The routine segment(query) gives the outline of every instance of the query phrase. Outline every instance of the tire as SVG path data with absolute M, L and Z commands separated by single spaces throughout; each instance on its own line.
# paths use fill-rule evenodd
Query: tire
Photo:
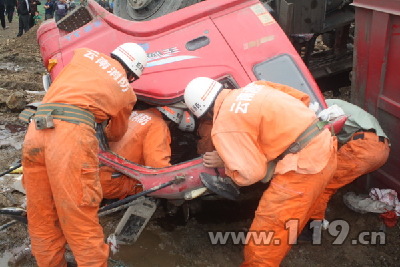
M 352 0 L 351 1 L 347 0 L 329 0 L 328 2 L 327 0 L 327 5 L 326 10 L 328 13 L 334 11 L 338 8 L 342 6 L 347 5 L 353 2 Z
M 333 31 L 328 31 L 330 32 L 326 32 L 322 34 L 322 39 L 324 44 L 330 48 L 333 48 L 335 41 L 335 32 Z
M 152 0 L 146 7 L 139 9 L 135 9 L 129 4 L 129 0 L 115 0 L 114 5 L 114 13 L 115 15 L 128 20 L 136 21 L 140 21 L 151 20 L 155 18 L 160 17 L 167 14 L 188 6 L 192 5 L 201 1 L 202 0 Z

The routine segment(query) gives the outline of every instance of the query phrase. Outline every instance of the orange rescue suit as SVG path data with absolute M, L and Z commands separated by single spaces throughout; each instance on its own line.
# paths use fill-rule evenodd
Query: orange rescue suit
M 197 154 L 201 155 L 207 152 L 211 152 L 215 150 L 215 148 L 212 142 L 211 135 L 212 125 L 213 123 L 211 119 L 205 118 L 202 117 L 199 121 L 199 125 L 197 133 L 200 138 L 197 145 Z M 268 81 L 258 81 L 254 84 L 265 85 L 278 90 L 286 93 L 300 100 L 308 107 L 310 103 L 310 99 L 308 95 L 300 91 L 286 85 L 275 83 Z
M 376 133 L 370 132 L 356 132 L 349 141 L 341 146 L 337 154 L 337 169 L 333 177 L 327 186 L 325 191 L 320 200 L 322 204 L 316 209 L 311 217 L 318 220 L 324 219 L 327 205 L 331 197 L 342 187 L 352 182 L 361 176 L 376 170 L 385 164 L 389 156 L 390 149 L 388 139 L 382 137 L 380 138 Z
M 171 140 L 170 132 L 167 124 L 163 118 L 161 112 L 154 108 L 141 111 L 133 111 L 129 119 L 128 130 L 120 141 L 110 143 L 110 149 L 114 152 L 126 159 L 139 164 L 155 168 L 162 168 L 170 165 L 171 150 L 170 146 Z M 116 171 L 108 167 L 102 167 L 100 175 L 104 198 L 124 198 L 129 195 L 135 194 L 142 191 L 138 181 L 123 175 L 112 179 L 111 174 Z
M 98 145 L 94 129 L 86 124 L 78 124 L 54 119 L 55 128 L 36 130 L 34 123 L 30 123 L 24 142 L 22 163 L 24 170 L 23 182 L 26 190 L 27 200 L 28 228 L 31 240 L 32 251 L 39 266 L 66 266 L 66 262 L 64 257 L 65 245 L 69 245 L 79 266 L 107 266 L 109 251 L 108 246 L 104 241 L 103 231 L 97 215 L 102 194 L 99 176 Z M 117 140 L 123 135 L 127 128 L 128 118 L 136 101 L 136 97 L 127 80 L 125 70 L 117 61 L 106 55 L 86 48 L 75 50 L 73 57 L 54 81 L 43 99 L 42 103 L 66 103 L 82 108 L 94 114 L 96 122 L 100 122 L 111 119 L 107 129 L 108 136 L 112 139 Z
M 243 88 L 235 90 L 223 90 L 218 96 L 215 102 L 214 113 L 214 123 L 212 131 L 212 139 L 217 151 L 225 164 L 226 172 L 238 185 L 244 186 L 253 184 L 263 179 L 267 172 L 267 163 L 277 157 L 286 150 L 307 127 L 316 119 L 316 115 L 300 100 L 279 90 L 274 89 L 264 82 L 254 82 Z M 326 128 L 318 136 L 314 137 L 306 147 L 296 154 L 289 154 L 279 161 L 275 170 L 275 175 L 260 201 L 249 232 L 259 233 L 263 231 L 273 231 L 275 238 L 279 239 L 280 244 L 256 244 L 253 238 L 245 247 L 243 266 L 278 266 L 290 248 L 289 236 L 294 241 L 297 237 L 288 235 L 287 223 L 296 222 L 299 233 L 310 217 L 313 209 L 320 204 L 317 201 L 334 172 L 336 168 L 336 141 Z
M 211 136 L 211 132 L 213 123 L 212 120 L 204 119 L 200 119 L 198 128 L 197 133 L 200 139 L 198 140 L 197 147 L 197 152 L 200 156 L 201 155 L 207 152 L 211 152 L 215 150 L 215 148 L 212 142 Z

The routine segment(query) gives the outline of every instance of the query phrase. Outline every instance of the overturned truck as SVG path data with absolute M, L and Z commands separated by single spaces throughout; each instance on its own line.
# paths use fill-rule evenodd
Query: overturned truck
M 130 21 L 117 16 L 107 11 L 93 0 L 89 0 L 57 23 L 53 20 L 47 20 L 38 29 L 37 36 L 44 65 L 48 72 L 43 78 L 45 90 L 71 59 L 75 48 L 86 47 L 108 54 L 118 45 L 125 42 L 134 42 L 140 44 L 146 51 L 149 59 L 147 67 L 139 80 L 135 82 L 133 87 L 139 102 L 154 106 L 169 106 L 185 109 L 183 98 L 184 90 L 189 81 L 200 76 L 210 77 L 222 83 L 224 87 L 232 89 L 242 87 L 255 80 L 265 80 L 288 85 L 308 94 L 317 112 L 327 107 L 326 103 L 311 73 L 281 27 L 262 3 L 256 0 L 234 0 L 204 1 L 148 21 Z M 213 195 L 213 190 L 209 190 L 201 178 L 201 174 L 216 175 L 224 174 L 223 170 L 214 170 L 203 166 L 201 156 L 196 154 L 196 132 L 190 133 L 174 131 L 171 138 L 179 141 L 172 144 L 173 165 L 165 168 L 151 168 L 131 162 L 108 150 L 104 141 L 99 157 L 101 162 L 132 178 L 139 180 L 145 193 L 152 197 L 166 199 L 175 203 L 181 203 L 186 200 Z M 118 206 L 112 203 L 108 209 Z
M 238 88 L 256 80 L 266 80 L 291 86 L 308 94 L 315 103 L 322 109 L 326 107 L 323 97 L 311 74 L 279 25 L 272 16 L 259 1 L 236 1 L 224 0 L 203 2 L 149 21 L 127 21 L 108 12 L 94 1 L 88 1 L 87 5 L 83 5 L 57 24 L 52 20 L 44 22 L 40 27 L 37 34 L 44 65 L 48 70 L 47 81 L 55 79 L 71 58 L 75 48 L 86 47 L 109 54 L 114 47 L 124 42 L 136 42 L 146 50 L 149 59 L 148 65 L 141 78 L 133 85 L 139 101 L 156 106 L 165 106 L 184 107 L 183 96 L 185 87 L 191 79 L 201 76 L 210 77 L 219 81 L 227 88 Z M 140 180 L 145 190 L 152 187 L 156 184 L 166 182 L 176 176 L 185 176 L 185 181 L 152 193 L 157 197 L 172 199 L 190 198 L 190 191 L 203 186 L 198 177 L 201 172 L 215 174 L 215 171 L 203 167 L 201 158 L 188 158 L 170 167 L 159 169 L 145 167 L 126 161 L 107 151 L 102 151 L 100 157 L 102 162 L 133 178 Z
M 262 3 L 280 25 L 316 79 L 330 76 L 350 71 L 352 68 L 355 11 L 351 0 L 261 0 Z M 212 0 L 178 0 L 174 1 L 162 0 L 115 0 L 113 12 L 115 15 L 128 20 L 137 21 L 151 20 L 203 1 L 208 2 L 205 4 L 211 4 Z

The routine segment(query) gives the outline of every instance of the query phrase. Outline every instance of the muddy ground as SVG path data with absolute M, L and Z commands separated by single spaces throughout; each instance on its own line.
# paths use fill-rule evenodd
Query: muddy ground
M 121 247 L 120 252 L 113 256 L 110 265 L 115 266 L 227 266 L 239 266 L 242 261 L 242 245 L 211 245 L 207 231 L 241 231 L 249 228 L 258 198 L 238 202 L 224 201 L 214 201 L 192 202 L 198 211 L 190 216 L 186 224 L 180 211 L 176 216 L 167 216 L 161 205 L 147 227 L 134 245 Z M 32 29 L 20 38 L 16 38 L 18 24 L 17 17 L 7 30 L 0 30 L 0 170 L 3 171 L 20 158 L 20 154 L 25 128 L 17 119 L 18 112 L 25 103 L 41 99 L 43 69 L 35 34 L 37 27 Z M 363 192 L 353 184 L 341 189 L 331 202 L 327 214 L 327 219 L 331 221 L 341 219 L 346 220 L 350 226 L 350 234 L 343 245 L 333 245 L 334 237 L 323 230 L 322 245 L 303 244 L 295 245 L 283 262 L 282 266 L 373 266 L 400 266 L 400 230 L 398 226 L 385 229 L 385 245 L 353 245 L 350 241 L 363 231 L 382 231 L 382 223 L 376 214 L 358 214 L 348 209 L 342 202 L 342 195 L 349 191 Z M 16 251 L 29 245 L 27 230 L 25 225 L 18 223 L 0 232 L 0 266 L 6 266 L 9 259 Z M 24 195 L 16 191 L 10 192 L 6 179 L 0 180 L 0 207 L 9 206 L 23 206 Z M 111 216 L 107 216 L 101 220 L 106 235 L 112 232 L 123 214 L 119 213 Z M 338 85 L 333 88 L 336 92 L 330 91 L 324 93 L 328 97 L 334 96 L 349 100 L 349 88 Z M 33 257 L 28 254 L 16 266 L 36 266 Z M 8 217 L 0 216 L 0 225 L 10 221 Z M 327 83 L 332 87 L 333 81 Z M 337 92 L 342 92 L 338 97 Z

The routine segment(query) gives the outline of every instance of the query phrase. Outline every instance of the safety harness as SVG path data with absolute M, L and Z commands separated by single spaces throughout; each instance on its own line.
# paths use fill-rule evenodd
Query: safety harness
M 23 122 L 29 123 L 32 119 L 35 123 L 37 130 L 45 129 L 54 128 L 53 119 L 57 119 L 68 122 L 72 123 L 77 124 L 83 123 L 93 128 L 95 127 L 95 119 L 94 115 L 90 112 L 86 110 L 80 108 L 73 105 L 61 103 L 46 103 L 38 106 L 36 110 L 32 107 L 28 107 L 20 113 L 19 117 Z
M 276 166 L 279 160 L 283 159 L 287 155 L 291 153 L 293 154 L 297 153 L 303 149 L 312 139 L 321 133 L 324 129 L 324 126 L 328 123 L 324 121 L 320 121 L 317 117 L 311 124 L 311 125 L 306 128 L 296 139 L 285 151 L 273 160 L 269 161 L 267 165 L 267 172 L 265 177 L 261 181 L 265 183 L 269 182 L 272 178 L 274 174 Z

